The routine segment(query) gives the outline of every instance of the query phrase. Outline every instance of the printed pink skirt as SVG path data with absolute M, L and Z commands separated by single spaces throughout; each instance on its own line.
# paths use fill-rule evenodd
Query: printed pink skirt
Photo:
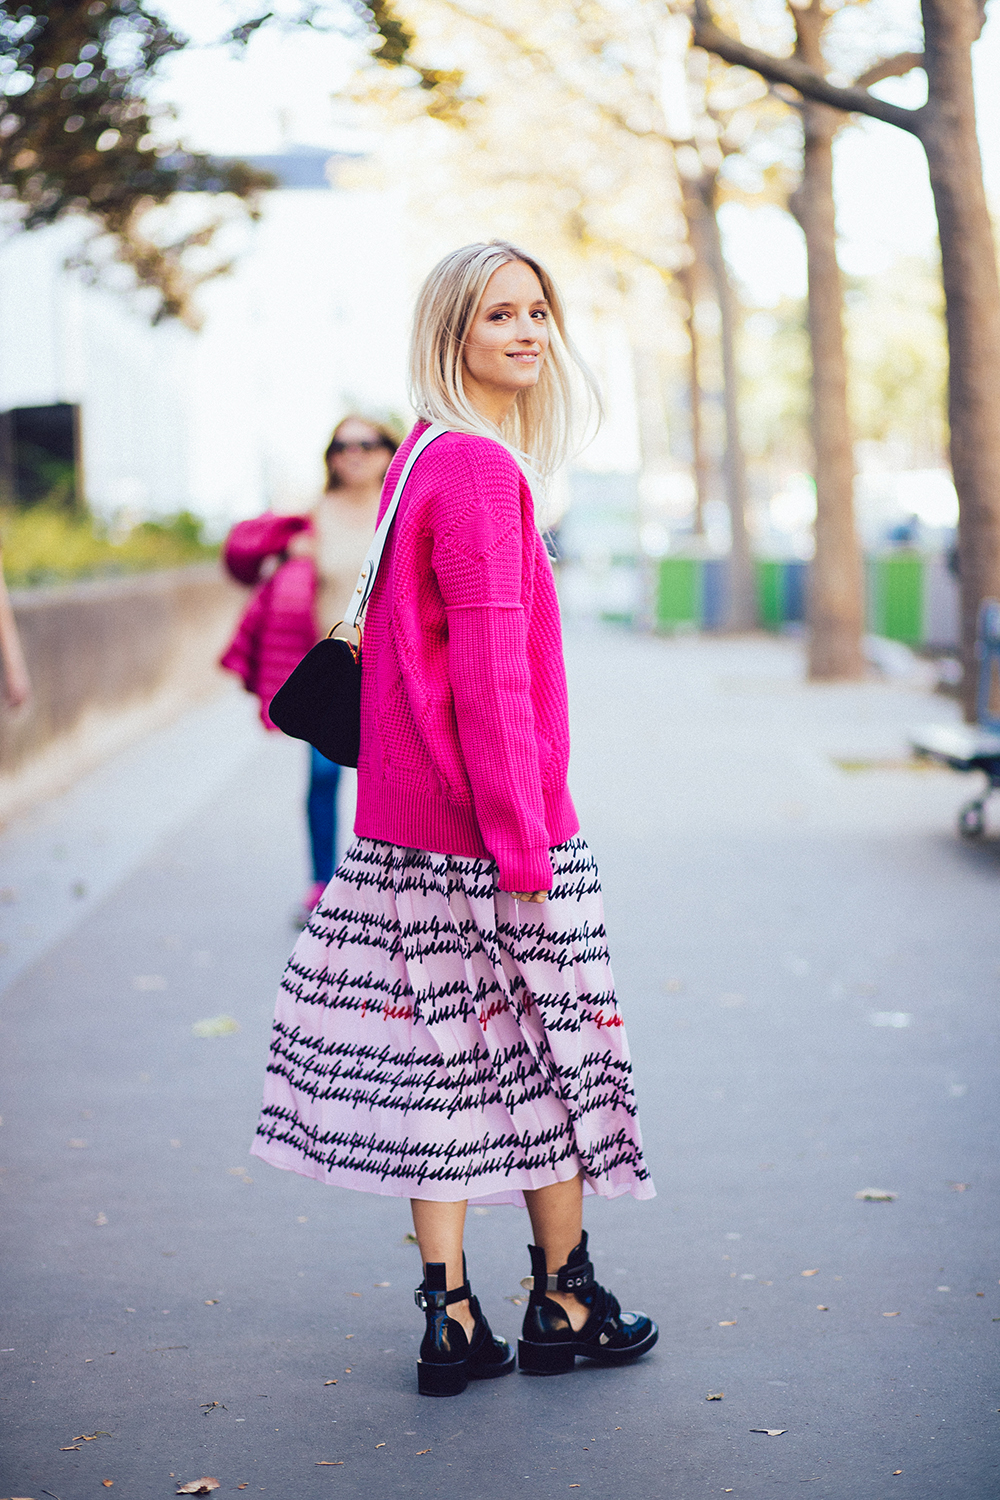
M 460 858 L 360 838 L 347 852 L 293 952 L 279 991 L 261 1118 L 251 1152 L 268 1163 L 343 1187 L 394 1196 L 523 1204 L 523 1192 L 583 1174 L 585 1189 L 606 1196 L 653 1197 L 654 1190 L 642 1153 L 627 1042 L 610 971 L 598 868 L 586 843 L 579 836 L 552 851 L 554 889 L 544 905 L 525 904 L 495 890 L 496 866 L 491 860 Z

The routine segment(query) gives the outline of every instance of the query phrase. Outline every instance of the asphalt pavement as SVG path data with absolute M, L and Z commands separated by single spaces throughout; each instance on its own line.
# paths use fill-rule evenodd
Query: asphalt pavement
M 972 789 L 954 775 L 908 764 L 906 727 L 955 717 L 950 702 L 905 684 L 807 685 L 794 641 L 660 640 L 583 629 L 567 640 L 574 729 L 573 793 L 604 878 L 612 953 L 634 1055 L 643 1127 L 659 1196 L 649 1203 L 588 1201 L 586 1218 L 600 1280 L 661 1322 L 660 1345 L 635 1367 L 484 1383 L 449 1401 L 416 1396 L 414 1362 L 423 1322 L 411 1299 L 420 1271 L 405 1202 L 326 1188 L 250 1159 L 275 988 L 294 936 L 288 918 L 306 882 L 301 811 L 303 747 L 261 732 L 245 699 L 231 693 L 133 749 L 0 837 L 0 911 L 11 979 L 0 1001 L 2 1259 L 0 1496 L 154 1500 L 201 1476 L 217 1478 L 221 1495 L 469 1500 L 690 1500 L 805 1495 L 837 1500 L 989 1500 L 1000 1495 L 1000 1269 L 997 1128 L 1000 836 L 972 845 L 955 837 L 955 811 Z M 517 1337 L 529 1227 L 522 1210 L 493 1208 L 469 1214 L 471 1278 L 497 1331 Z

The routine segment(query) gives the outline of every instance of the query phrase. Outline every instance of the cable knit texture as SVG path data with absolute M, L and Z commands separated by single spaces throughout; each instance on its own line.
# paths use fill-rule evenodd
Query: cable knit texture
M 501 890 L 551 890 L 552 870 L 548 851 L 570 839 L 580 828 L 567 787 L 569 750 L 568 709 L 559 612 L 551 566 L 535 523 L 530 488 L 512 456 L 498 443 L 475 436 L 453 432 L 436 439 L 417 460 L 404 492 L 367 611 L 364 630 L 358 805 L 355 831 L 359 836 L 445 854 L 496 859 Z M 407 454 L 426 424 L 418 424 L 397 453 L 386 477 L 380 513 L 384 512 Z

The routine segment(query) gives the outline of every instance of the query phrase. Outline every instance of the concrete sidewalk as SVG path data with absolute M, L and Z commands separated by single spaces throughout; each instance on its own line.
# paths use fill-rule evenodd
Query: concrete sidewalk
M 944 772 L 877 767 L 904 758 L 907 725 L 954 716 L 946 701 L 884 684 L 806 687 L 798 648 L 786 641 L 657 641 L 601 632 L 570 637 L 574 796 L 604 875 L 612 950 L 633 1046 L 645 1135 L 660 1197 L 587 1204 L 597 1270 L 624 1302 L 659 1317 L 661 1344 L 635 1368 L 488 1383 L 448 1402 L 417 1398 L 413 1367 L 422 1321 L 411 1300 L 420 1272 L 404 1203 L 324 1188 L 249 1160 L 275 987 L 292 940 L 288 917 L 304 883 L 301 746 L 257 734 L 240 707 L 219 708 L 214 742 L 204 710 L 178 727 L 171 755 L 150 744 L 150 766 L 174 765 L 175 782 L 155 828 L 144 816 L 143 750 L 130 751 L 128 815 L 113 829 L 117 860 L 7 989 L 2 1002 L 5 1292 L 0 1320 L 3 1420 L 0 1496 L 153 1500 L 204 1474 L 219 1478 L 221 1494 L 506 1500 L 510 1496 L 643 1500 L 801 1493 L 836 1500 L 985 1500 L 1000 1493 L 1000 1253 L 997 1243 L 996 1076 L 1000 841 L 963 845 L 954 834 L 955 811 L 970 789 Z M 516 1337 L 528 1222 L 517 1209 L 470 1214 L 469 1269 L 495 1328 Z M 41 889 L 65 807 L 47 809 L 44 840 L 11 828 L 0 850 L 19 859 L 18 889 Z M 201 1038 L 192 1025 L 225 1014 L 241 1029 Z M 89 783 L 74 792 L 77 827 L 87 826 Z M 899 1194 L 893 1202 L 859 1201 L 869 1186 Z M 85 850 L 72 880 L 89 882 Z

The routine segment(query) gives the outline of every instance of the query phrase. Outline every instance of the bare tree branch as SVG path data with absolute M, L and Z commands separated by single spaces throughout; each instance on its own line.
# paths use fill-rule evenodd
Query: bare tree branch
M 805 97 L 849 113 L 863 113 L 919 136 L 922 122 L 922 111 L 900 107 L 877 98 L 858 86 L 839 86 L 832 83 L 820 73 L 793 57 L 778 58 L 728 35 L 714 23 L 707 0 L 695 0 L 693 18 L 693 43 L 732 64 L 750 69 L 772 83 L 789 85 Z
M 904 52 L 892 57 L 883 59 L 866 70 L 854 80 L 854 87 L 868 89 L 874 84 L 887 78 L 902 76 L 914 69 L 924 67 L 924 57 L 922 53 Z

